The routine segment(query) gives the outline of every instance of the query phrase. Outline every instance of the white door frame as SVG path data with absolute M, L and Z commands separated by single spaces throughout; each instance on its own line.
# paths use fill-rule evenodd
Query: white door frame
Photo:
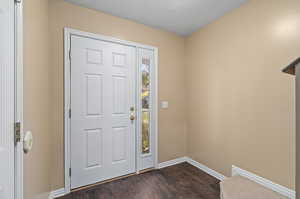
M 70 135 L 70 126 L 71 124 L 69 115 L 70 105 L 70 91 L 71 93 L 70 77 L 71 73 L 70 72 L 70 47 L 71 43 L 70 39 L 72 35 L 74 35 L 110 42 L 130 46 L 152 50 L 154 51 L 154 59 L 155 67 L 151 75 L 155 75 L 155 91 L 153 92 L 152 111 L 154 116 L 153 120 L 154 124 L 155 138 L 155 150 L 154 154 L 155 164 L 155 168 L 158 168 L 158 48 L 153 46 L 145 45 L 137 43 L 106 36 L 92 33 L 85 32 L 69 28 L 64 28 L 64 178 L 65 184 L 64 190 L 65 194 L 70 193 L 71 189 L 70 167 L 71 167 L 70 162 L 70 150 L 71 142 Z M 139 173 L 138 165 L 136 167 L 136 173 Z M 138 55 L 136 58 L 136 66 L 138 62 Z M 138 143 L 136 146 L 139 147 Z
M 23 0 L 15 0 L 14 17 L 14 32 L 15 48 L 14 46 L 15 53 L 14 57 L 15 61 L 15 101 L 13 102 L 15 107 L 15 122 L 19 122 L 21 124 L 20 133 L 20 141 L 15 144 L 14 154 L 15 164 L 14 168 L 15 182 L 14 190 L 15 194 L 15 199 L 23 199 L 23 159 L 23 101 Z
M 19 142 L 15 145 L 15 199 L 23 199 L 23 160 L 23 102 L 23 0 L 15 0 L 15 70 L 16 74 L 15 75 L 15 122 L 20 122 L 21 124 L 20 134 L 21 138 Z
M 4 10 L 4 12 L 9 11 L 8 15 L 13 15 L 12 25 L 13 27 L 13 33 L 14 34 L 10 35 L 14 41 L 12 45 L 14 45 L 13 48 L 14 52 L 13 57 L 12 56 L 14 65 L 8 67 L 14 67 L 14 70 L 12 70 L 12 74 L 9 74 L 9 78 L 12 75 L 14 76 L 13 80 L 14 82 L 13 87 L 14 96 L 12 101 L 8 101 L 14 106 L 14 119 L 13 123 L 20 122 L 21 126 L 20 133 L 20 141 L 16 143 L 11 143 L 14 144 L 14 151 L 13 155 L 14 161 L 14 169 L 13 173 L 14 177 L 14 187 L 12 191 L 14 192 L 14 199 L 23 199 L 23 138 L 23 130 L 22 126 L 23 122 L 23 44 L 23 21 L 22 12 L 23 6 L 21 1 L 5 0 L 14 5 L 11 7 L 10 5 L 8 10 Z M 6 84 L 10 90 L 12 85 Z M 14 142 L 15 140 L 15 134 L 14 136 Z

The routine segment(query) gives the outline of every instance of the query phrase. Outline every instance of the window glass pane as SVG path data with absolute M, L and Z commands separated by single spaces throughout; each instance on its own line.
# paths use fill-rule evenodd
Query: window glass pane
M 150 80 L 150 60 L 148 59 L 143 59 L 142 61 L 142 65 L 141 69 L 142 73 L 142 89 L 145 90 L 149 90 Z
M 149 90 L 149 85 L 150 83 L 149 78 L 150 80 L 149 76 L 149 73 L 144 71 L 142 73 L 142 86 L 143 90 Z
M 149 127 L 150 115 L 148 111 L 142 111 L 142 153 L 145 154 L 150 152 L 150 134 L 149 129 L 150 131 Z
M 150 114 L 149 110 L 150 106 L 149 107 L 150 101 L 150 59 L 144 58 L 142 60 L 141 70 L 142 80 L 142 89 L 141 93 L 142 105 L 142 153 L 145 154 L 150 153 Z
M 142 108 L 145 109 L 149 109 L 149 103 L 150 95 L 149 97 L 150 92 L 147 90 L 143 90 L 142 93 Z

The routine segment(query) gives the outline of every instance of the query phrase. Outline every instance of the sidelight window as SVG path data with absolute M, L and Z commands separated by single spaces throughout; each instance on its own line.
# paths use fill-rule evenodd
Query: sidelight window
M 142 126 L 142 154 L 145 154 L 150 153 L 150 104 L 150 59 L 144 58 L 142 60 L 141 70 L 142 80 L 142 91 L 141 95 L 142 103 L 142 120 L 141 118 Z

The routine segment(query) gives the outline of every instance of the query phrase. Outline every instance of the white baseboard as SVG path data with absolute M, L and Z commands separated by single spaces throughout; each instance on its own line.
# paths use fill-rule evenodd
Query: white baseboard
M 235 166 L 232 166 L 232 176 L 236 175 L 240 175 L 249 179 L 278 193 L 291 199 L 295 199 L 296 198 L 296 194 L 294 190 L 289 189 L 281 185 L 275 183 L 271 181 L 256 175 L 252 173 L 239 168 Z M 188 157 L 182 157 L 176 159 L 164 162 L 158 164 L 158 168 L 160 169 L 178 164 L 186 162 L 194 166 L 208 174 L 216 178 L 221 181 L 225 179 L 227 177 L 220 173 Z M 51 192 L 49 196 L 49 199 L 54 199 L 58 197 L 64 196 L 66 193 L 64 188 L 62 188 Z
M 187 162 L 192 165 L 203 171 L 212 176 L 216 178 L 221 181 L 225 179 L 227 177 L 218 172 L 212 169 L 211 169 L 204 165 L 190 158 L 187 158 Z
M 296 197 L 296 192 L 281 185 L 275 183 L 271 181 L 261 177 L 257 175 L 242 169 L 235 166 L 232 166 L 232 176 L 237 175 L 239 175 L 249 179 L 259 184 L 276 192 L 291 199 L 295 199 Z
M 159 169 L 171 166 L 185 162 L 187 162 L 192 165 L 203 171 L 212 176 L 220 180 L 221 181 L 225 179 L 226 177 L 223 175 L 215 171 L 200 163 L 188 157 L 183 157 L 179 158 L 172 160 L 160 163 L 159 165 Z
M 65 195 L 66 193 L 64 188 L 61 188 L 50 192 L 49 199 L 54 199 Z
M 187 162 L 187 157 L 182 157 L 180 158 L 174 159 L 169 161 L 163 162 L 158 164 L 158 167 L 159 169 L 171 166 L 185 162 Z M 62 189 L 58 189 L 50 192 L 49 199 L 54 199 L 65 195 L 66 193 L 64 188 L 60 188 Z
M 169 161 L 163 162 L 158 164 L 158 167 L 159 169 L 171 166 L 185 162 L 187 162 L 187 157 L 182 157 L 180 158 L 174 159 Z

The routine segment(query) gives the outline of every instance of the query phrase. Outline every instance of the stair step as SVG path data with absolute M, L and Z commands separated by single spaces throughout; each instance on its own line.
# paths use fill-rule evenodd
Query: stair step
M 226 179 L 220 183 L 221 191 L 221 199 L 287 199 L 286 197 L 282 196 L 275 192 L 259 184 L 244 177 L 238 175 Z

